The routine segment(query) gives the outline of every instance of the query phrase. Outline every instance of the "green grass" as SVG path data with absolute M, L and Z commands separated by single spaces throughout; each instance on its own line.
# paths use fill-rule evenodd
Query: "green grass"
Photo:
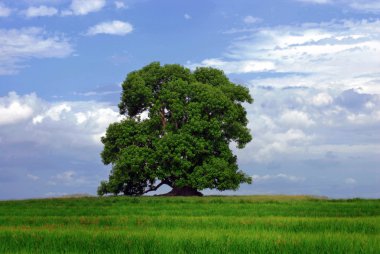
M 146 197 L 136 198 L 120 197 L 55 199 L 12 201 L 0 201 L 0 253 L 380 253 L 380 200 L 332 200 L 302 196 L 240 196 L 238 197 L 201 197 L 191 198 L 169 197 Z

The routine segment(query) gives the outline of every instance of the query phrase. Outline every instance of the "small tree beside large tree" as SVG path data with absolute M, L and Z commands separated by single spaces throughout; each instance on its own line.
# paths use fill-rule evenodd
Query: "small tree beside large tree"
M 98 195 L 110 194 L 141 195 L 156 190 L 163 185 L 171 186 L 173 190 L 166 195 L 202 195 L 199 191 L 205 189 L 230 190 L 236 190 L 241 183 L 251 183 L 252 179 L 237 168 L 237 158 L 232 152 L 229 146 L 230 142 L 235 142 L 238 148 L 243 148 L 252 138 L 247 126 L 248 122 L 242 102 L 253 103 L 248 88 L 232 83 L 221 70 L 210 68 L 198 68 L 193 72 L 182 66 L 174 64 L 161 66 L 159 62 L 154 62 L 139 70 L 129 73 L 122 86 L 122 94 L 119 106 L 120 114 L 125 115 L 125 119 L 120 122 L 110 124 L 105 135 L 101 140 L 104 145 L 104 149 L 101 154 L 104 165 L 112 164 L 112 169 L 108 181 L 102 181 L 98 189 Z

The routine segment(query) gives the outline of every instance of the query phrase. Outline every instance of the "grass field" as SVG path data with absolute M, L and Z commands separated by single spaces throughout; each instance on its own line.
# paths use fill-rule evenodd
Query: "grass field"
M 380 253 L 380 200 L 333 200 L 321 199 L 304 196 L 240 196 L 238 197 L 201 197 L 193 198 L 171 197 L 144 197 L 136 198 L 120 197 L 55 199 L 12 201 L 0 201 L 0 253 Z

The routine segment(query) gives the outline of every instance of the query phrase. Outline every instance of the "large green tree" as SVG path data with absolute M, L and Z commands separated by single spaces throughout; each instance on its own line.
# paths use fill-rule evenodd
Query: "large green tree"
M 169 195 L 202 195 L 199 191 L 207 188 L 220 190 L 237 189 L 241 183 L 251 183 L 251 178 L 238 169 L 237 158 L 232 152 L 229 146 L 231 142 L 235 142 L 238 148 L 243 148 L 252 138 L 247 127 L 248 122 L 245 110 L 242 103 L 253 101 L 246 87 L 232 83 L 221 70 L 210 68 L 198 68 L 193 72 L 182 66 L 174 64 L 161 66 L 159 62 L 154 62 L 139 70 L 129 73 L 122 85 L 123 90 L 119 107 L 121 114 L 127 116 L 121 122 L 113 123 L 108 127 L 106 134 L 101 140 L 104 145 L 104 149 L 101 154 L 102 159 L 105 164 L 112 164 L 112 169 L 108 181 L 102 181 L 98 189 L 98 195 L 110 193 L 114 194 L 139 195 L 156 190 L 161 186 L 165 184 L 173 188 Z

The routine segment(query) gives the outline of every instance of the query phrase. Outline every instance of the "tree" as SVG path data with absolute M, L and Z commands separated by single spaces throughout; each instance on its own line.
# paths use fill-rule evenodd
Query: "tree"
M 230 142 L 235 142 L 238 148 L 243 148 L 252 138 L 247 127 L 248 122 L 245 109 L 241 104 L 245 102 L 252 103 L 252 99 L 247 88 L 233 83 L 224 75 L 223 71 L 212 68 L 198 68 L 193 72 L 182 66 L 174 64 L 161 66 L 159 62 L 154 62 L 139 70 L 129 73 L 122 85 L 123 89 L 119 106 L 120 114 L 125 115 L 125 119 L 120 122 L 110 124 L 105 135 L 101 140 L 105 147 L 101 154 L 104 165 L 112 164 L 112 169 L 108 181 L 102 181 L 98 189 L 98 194 L 103 195 L 108 193 L 117 194 L 122 193 L 126 195 L 140 195 L 156 190 L 165 184 L 173 188 L 167 195 L 202 195 L 199 191 L 207 188 L 220 190 L 237 189 L 241 183 L 251 183 L 251 178 L 238 169 L 237 158 L 232 152 L 229 146 Z

